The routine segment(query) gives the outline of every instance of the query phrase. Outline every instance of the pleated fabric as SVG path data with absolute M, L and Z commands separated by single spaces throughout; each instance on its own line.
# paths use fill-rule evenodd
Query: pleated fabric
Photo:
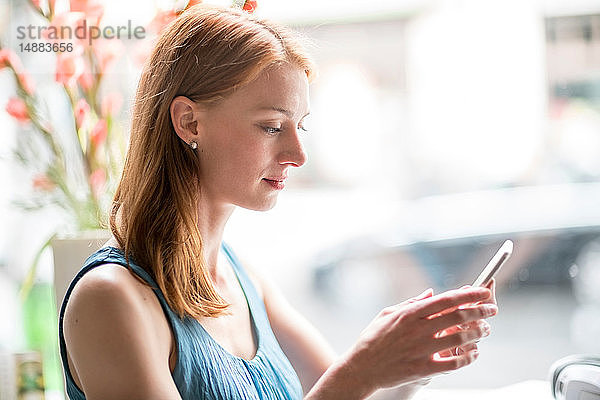
M 253 360 L 247 360 L 229 353 L 211 337 L 196 319 L 188 317 L 181 319 L 168 305 L 157 284 L 147 272 L 130 259 L 130 264 L 134 273 L 150 285 L 159 300 L 165 315 L 172 328 L 177 348 L 177 363 L 172 373 L 172 377 L 183 400 L 232 400 L 245 399 L 249 400 L 302 399 L 303 393 L 298 377 L 273 334 L 263 302 L 246 272 L 229 246 L 223 241 L 221 247 L 232 266 L 247 300 L 258 342 L 258 350 Z M 86 395 L 75 384 L 67 362 L 67 352 L 63 332 L 63 323 L 65 308 L 74 287 L 84 274 L 97 266 L 108 263 L 120 264 L 126 268 L 126 261 L 122 250 L 112 247 L 105 247 L 92 254 L 70 284 L 61 307 L 59 319 L 59 340 L 61 357 L 65 374 L 67 394 L 71 400 L 84 400 Z

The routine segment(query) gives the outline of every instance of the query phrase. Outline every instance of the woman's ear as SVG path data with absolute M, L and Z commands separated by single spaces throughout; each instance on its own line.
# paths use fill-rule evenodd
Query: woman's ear
M 198 130 L 199 125 L 198 116 L 198 106 L 191 100 L 184 96 L 177 96 L 172 101 L 170 105 L 170 113 L 171 119 L 175 132 L 183 141 L 189 145 L 193 142 L 199 143 L 200 136 Z

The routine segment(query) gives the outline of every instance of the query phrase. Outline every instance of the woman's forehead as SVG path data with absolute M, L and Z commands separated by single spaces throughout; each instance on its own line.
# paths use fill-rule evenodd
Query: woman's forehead
M 275 105 L 266 105 L 269 103 L 265 103 L 265 105 L 258 106 L 255 110 L 256 111 L 263 111 L 267 112 L 270 111 L 277 112 L 286 116 L 289 118 L 293 118 L 297 111 L 288 109 Z M 303 118 L 311 112 L 307 109 L 302 115 Z
M 308 80 L 304 71 L 299 68 L 291 66 L 283 67 L 265 69 L 256 79 L 233 93 L 229 99 L 231 103 L 235 103 L 247 110 L 276 111 L 286 111 L 282 114 L 292 114 L 291 117 L 299 113 L 302 117 L 308 110 L 309 95 L 308 88 Z

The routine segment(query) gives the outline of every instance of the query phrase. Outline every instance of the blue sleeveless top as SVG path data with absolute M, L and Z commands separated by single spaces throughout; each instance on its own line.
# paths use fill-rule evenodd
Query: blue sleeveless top
M 280 347 L 272 331 L 264 304 L 247 274 L 230 248 L 223 241 L 222 249 L 233 268 L 247 301 L 258 343 L 257 353 L 251 361 L 235 356 L 224 349 L 210 336 L 196 319 L 187 316 L 182 319 L 170 308 L 157 284 L 147 272 L 130 259 L 130 264 L 134 273 L 150 285 L 158 298 L 173 333 L 177 350 L 177 360 L 172 377 L 183 400 L 229 400 L 246 399 L 250 400 L 301 399 L 303 394 L 299 380 L 292 366 Z M 61 307 L 59 321 L 59 336 L 60 352 L 66 379 L 66 392 L 71 400 L 85 400 L 85 395 L 75 384 L 67 362 L 67 351 L 63 331 L 63 322 L 66 304 L 75 285 L 84 274 L 101 264 L 112 263 L 127 266 L 122 250 L 112 247 L 105 247 L 92 254 L 70 284 Z

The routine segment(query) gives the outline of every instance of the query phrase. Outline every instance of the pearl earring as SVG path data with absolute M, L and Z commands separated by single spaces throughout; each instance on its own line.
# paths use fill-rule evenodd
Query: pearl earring
M 197 143 L 198 142 L 192 141 L 191 141 L 189 145 L 193 150 L 196 150 L 198 146 Z

